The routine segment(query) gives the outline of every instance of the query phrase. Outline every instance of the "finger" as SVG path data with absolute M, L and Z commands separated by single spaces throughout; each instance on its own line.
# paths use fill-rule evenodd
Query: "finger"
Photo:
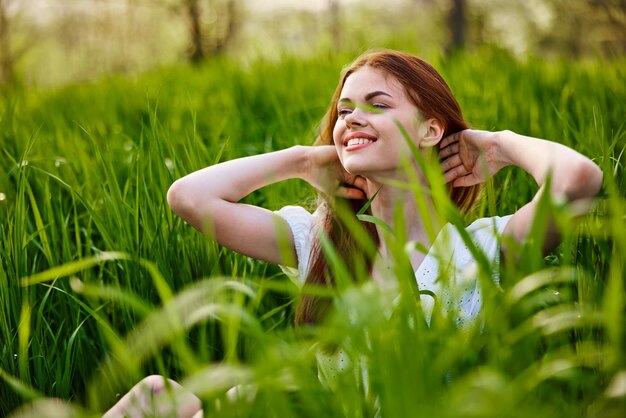
M 458 154 L 460 149 L 460 146 L 458 142 L 456 142 L 444 148 L 440 149 L 439 155 L 442 159 L 454 154 Z
M 480 183 L 482 182 L 472 175 L 467 175 L 456 179 L 452 184 L 453 187 L 469 187 Z
M 460 165 L 462 165 L 462 161 L 459 155 L 457 154 L 456 154 L 451 157 L 444 160 L 441 163 L 442 168 L 444 172 L 448 171 Z
M 463 164 L 452 168 L 444 172 L 444 178 L 448 184 L 449 183 L 452 182 L 464 176 L 466 176 L 471 173 L 464 168 Z
M 352 193 L 351 191 L 355 190 L 363 194 L 365 194 L 365 192 L 363 188 L 358 186 L 355 182 L 356 179 L 350 179 L 350 181 L 345 181 L 340 183 L 338 187 L 338 190 L 343 190 L 343 193 L 349 192 Z
M 357 188 L 351 187 L 340 187 L 337 191 L 337 196 L 349 199 L 352 199 L 361 200 L 366 198 L 365 192 L 362 190 Z
M 450 145 L 450 144 L 458 142 L 462 133 L 462 131 L 449 135 L 442 140 L 439 145 L 440 149 L 442 149 Z
M 365 190 L 367 183 L 366 179 L 364 177 L 357 175 L 352 175 L 346 174 L 344 177 L 344 181 L 340 184 L 343 186 L 351 187 L 355 187 L 362 190 Z
M 354 179 L 352 183 L 355 187 L 361 189 L 361 190 L 365 190 L 366 185 L 367 187 L 367 182 L 365 178 L 357 175 Z

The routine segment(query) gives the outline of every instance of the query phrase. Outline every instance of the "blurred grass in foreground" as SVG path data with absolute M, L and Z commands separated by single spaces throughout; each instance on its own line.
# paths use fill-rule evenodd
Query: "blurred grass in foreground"
M 296 332 L 291 327 L 293 302 L 298 289 L 275 267 L 225 251 L 176 218 L 167 207 L 164 196 L 173 179 L 221 160 L 312 142 L 343 64 L 354 58 L 321 56 L 308 60 L 286 58 L 279 63 L 256 62 L 244 69 L 226 60 L 217 60 L 199 68 L 171 68 L 132 79 L 114 78 L 54 91 L 12 91 L 0 98 L 0 304 L 0 414 L 5 415 L 24 402 L 40 396 L 57 396 L 94 413 L 108 408 L 117 396 L 144 376 L 155 372 L 175 378 L 204 398 L 209 416 L 371 416 L 487 417 L 620 416 L 626 408 L 626 291 L 626 185 L 624 181 L 626 62 L 518 62 L 498 52 L 486 51 L 434 62 L 451 86 L 471 124 L 480 129 L 505 129 L 562 142 L 593 158 L 605 172 L 604 190 L 592 214 L 581 219 L 571 217 L 567 208 L 545 202 L 545 210 L 557 213 L 565 242 L 545 259 L 536 251 L 539 234 L 530 238 L 517 263 L 508 263 L 503 271 L 504 291 L 491 286 L 481 316 L 482 326 L 458 331 L 452 317 L 440 316 L 427 328 L 406 284 L 413 280 L 409 271 L 397 270 L 401 297 L 368 284 L 335 294 L 335 314 L 326 325 Z M 477 212 L 487 216 L 513 213 L 537 191 L 529 176 L 509 168 L 496 176 Z M 312 203 L 312 190 L 295 179 L 263 189 L 245 200 L 274 209 L 290 203 Z M 320 347 L 340 348 L 352 366 L 333 383 L 323 384 L 318 378 L 314 358 Z M 247 384 L 256 392 L 252 399 L 226 400 L 225 391 L 236 384 Z M 44 403 L 41 411 L 50 414 L 66 405 Z M 404 243 L 399 236 L 394 257 L 402 261 Z

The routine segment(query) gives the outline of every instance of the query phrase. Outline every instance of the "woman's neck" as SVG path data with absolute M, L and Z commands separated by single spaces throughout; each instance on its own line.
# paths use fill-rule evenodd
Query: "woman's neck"
M 434 212 L 432 201 L 429 196 L 424 196 L 427 210 L 425 214 L 421 213 L 416 203 L 414 191 L 399 188 L 368 179 L 368 198 L 377 193 L 370 207 L 373 216 L 377 217 L 392 229 L 398 237 L 404 235 L 408 241 L 414 241 L 429 249 L 435 237 L 429 234 L 429 230 L 439 232 L 440 226 Z M 386 258 L 390 256 L 390 251 L 387 245 L 389 234 L 383 227 L 377 225 L 377 231 L 381 239 L 379 249 L 381 256 Z M 426 254 L 422 252 L 416 250 L 409 253 L 414 270 L 418 268 Z M 396 220 L 398 208 L 402 209 L 403 221 L 396 226 Z M 397 229 L 403 228 L 404 232 Z

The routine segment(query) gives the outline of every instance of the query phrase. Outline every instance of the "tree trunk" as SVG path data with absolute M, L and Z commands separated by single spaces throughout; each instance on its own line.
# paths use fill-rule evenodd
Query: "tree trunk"
M 15 75 L 14 70 L 14 57 L 12 53 L 10 35 L 10 23 L 6 8 L 5 0 L 0 0 L 0 84 L 11 84 L 14 80 Z
M 339 50 L 341 46 L 340 15 L 339 0 L 329 0 L 328 8 L 329 18 L 330 31 L 332 43 L 335 50 Z
M 199 63 L 204 59 L 205 55 L 203 45 L 203 38 L 199 5 L 197 0 L 186 0 L 186 8 L 190 34 L 190 43 L 189 47 L 190 55 L 189 54 L 190 60 L 194 63 Z
M 228 20 L 227 21 L 223 33 L 216 32 L 214 41 L 213 54 L 219 54 L 223 53 L 228 44 L 232 39 L 236 31 L 237 27 L 237 9 L 236 0 L 228 0 L 225 11 L 226 15 L 224 18 Z
M 465 45 L 466 19 L 466 0 L 453 0 L 453 5 L 450 11 L 449 20 L 451 32 L 451 40 L 448 46 L 448 52 L 463 49 Z

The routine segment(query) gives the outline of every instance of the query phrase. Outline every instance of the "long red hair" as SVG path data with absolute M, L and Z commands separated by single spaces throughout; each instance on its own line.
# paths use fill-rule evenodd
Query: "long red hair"
M 414 55 L 394 50 L 375 50 L 358 57 L 352 64 L 345 68 L 334 94 L 329 108 L 322 122 L 320 133 L 314 145 L 333 145 L 333 129 L 338 118 L 337 103 L 346 80 L 353 73 L 363 67 L 368 66 L 382 71 L 396 79 L 404 88 L 408 96 L 426 119 L 433 118 L 439 121 L 444 127 L 444 137 L 467 128 L 461 109 L 446 82 L 432 65 Z M 320 226 L 346 264 L 350 264 L 359 248 L 359 244 L 351 235 L 339 217 L 332 208 L 332 204 L 325 204 L 325 213 Z M 319 240 L 313 245 L 305 284 L 328 286 L 334 286 L 334 276 L 323 253 Z M 325 314 L 330 301 L 304 294 L 298 306 L 295 321 L 297 325 L 318 322 Z M 450 188 L 450 197 L 462 212 L 467 212 L 475 202 L 481 190 L 479 185 L 462 188 Z M 362 224 L 375 243 L 379 242 L 375 227 L 370 223 Z M 365 202 L 361 201 L 347 202 L 355 215 Z M 366 267 L 371 272 L 374 256 L 365 258 Z

